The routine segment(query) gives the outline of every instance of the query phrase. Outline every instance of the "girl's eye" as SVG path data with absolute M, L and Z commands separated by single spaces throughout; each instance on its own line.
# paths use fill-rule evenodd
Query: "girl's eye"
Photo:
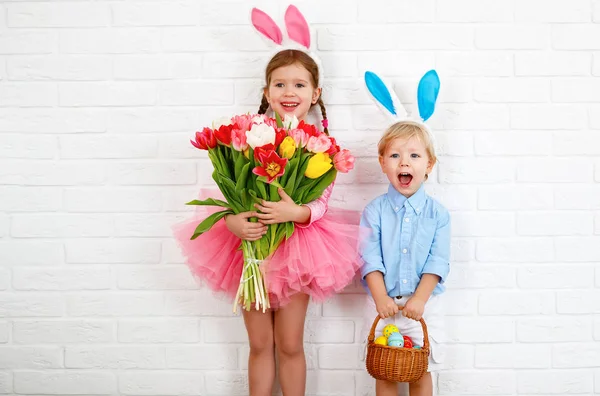
M 295 85 L 297 86 L 295 87 L 299 88 L 303 88 L 306 86 L 303 84 L 299 83 Z
M 275 87 L 281 88 L 285 85 L 282 83 L 278 83 L 274 85 L 276 86 Z

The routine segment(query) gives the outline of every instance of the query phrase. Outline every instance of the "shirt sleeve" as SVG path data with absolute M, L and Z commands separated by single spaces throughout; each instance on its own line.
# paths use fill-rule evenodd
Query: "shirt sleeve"
M 360 224 L 360 254 L 363 261 L 363 265 L 361 269 L 361 276 L 363 280 L 370 272 L 380 271 L 384 276 L 386 273 L 386 269 L 383 262 L 382 246 L 381 241 L 381 217 L 379 212 L 368 205 L 363 212 Z
M 445 210 L 438 220 L 437 226 L 432 243 L 429 254 L 425 263 L 422 273 L 427 273 L 437 275 L 440 277 L 440 283 L 444 283 L 449 273 L 450 259 L 450 214 Z
M 305 205 L 310 209 L 310 217 L 307 223 L 296 223 L 295 226 L 299 227 L 304 228 L 309 226 L 316 221 L 322 218 L 327 211 L 328 207 L 328 202 L 330 198 L 333 188 L 334 182 L 326 188 L 321 196 Z

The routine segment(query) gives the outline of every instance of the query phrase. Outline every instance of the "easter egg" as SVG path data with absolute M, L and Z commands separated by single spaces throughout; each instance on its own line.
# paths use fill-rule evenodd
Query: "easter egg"
M 401 334 L 396 332 L 397 333 L 393 333 L 387 338 L 388 346 L 399 347 L 403 347 L 404 345 L 404 339 Z
M 374 341 L 375 344 L 382 345 L 386 346 L 388 342 L 387 337 L 383 336 L 378 336 Z
M 391 324 L 387 324 L 383 329 L 383 335 L 387 337 L 388 337 L 393 333 L 399 333 L 399 329 L 395 325 Z
M 413 343 L 411 339 L 408 336 L 404 336 L 404 347 L 407 348 L 413 348 Z
M 417 345 L 416 345 L 412 348 L 415 349 L 421 349 L 421 346 Z

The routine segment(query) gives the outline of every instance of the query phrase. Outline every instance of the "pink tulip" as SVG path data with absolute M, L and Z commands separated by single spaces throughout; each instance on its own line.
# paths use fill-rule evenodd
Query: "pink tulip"
M 321 153 L 327 151 L 331 146 L 331 141 L 327 135 L 322 133 L 317 136 L 310 137 L 308 141 L 306 146 L 309 151 L 315 153 Z
M 242 129 L 235 129 L 235 127 L 232 131 L 232 145 L 235 151 L 245 151 L 248 147 L 248 145 L 246 137 L 246 131 Z
M 355 158 L 351 155 L 349 150 L 343 149 L 334 156 L 333 160 L 334 166 L 336 170 L 342 173 L 347 173 L 354 168 Z

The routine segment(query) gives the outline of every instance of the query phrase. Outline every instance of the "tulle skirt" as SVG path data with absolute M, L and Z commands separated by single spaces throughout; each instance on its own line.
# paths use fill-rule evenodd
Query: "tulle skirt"
M 272 256 L 263 262 L 261 266 L 272 307 L 277 308 L 286 304 L 295 293 L 304 293 L 310 295 L 314 301 L 320 302 L 343 289 L 352 281 L 361 264 L 358 252 L 359 224 L 359 212 L 330 208 L 324 216 L 307 227 L 296 227 L 291 237 L 283 242 Z M 240 249 L 241 240 L 229 231 L 224 220 L 217 222 L 211 229 L 194 240 L 189 240 L 196 227 L 211 211 L 201 208 L 198 217 L 174 227 L 175 235 L 190 270 L 215 292 L 222 292 L 234 298 L 238 288 L 243 266 L 243 255 Z

